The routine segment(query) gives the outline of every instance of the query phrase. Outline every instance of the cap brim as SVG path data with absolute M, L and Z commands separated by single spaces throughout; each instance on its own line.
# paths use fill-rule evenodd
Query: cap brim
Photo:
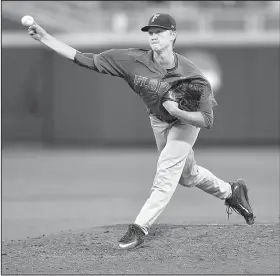
M 154 27 L 159 27 L 167 30 L 171 30 L 172 29 L 168 28 L 158 25 L 147 25 L 148 26 L 144 26 L 142 29 L 141 27 L 141 31 L 146 32 L 148 32 L 149 28 Z

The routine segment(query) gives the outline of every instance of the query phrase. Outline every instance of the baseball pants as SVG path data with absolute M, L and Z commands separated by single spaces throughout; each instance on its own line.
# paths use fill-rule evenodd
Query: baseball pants
M 155 117 L 151 115 L 150 119 L 158 150 L 160 153 L 157 165 L 157 169 L 150 196 L 141 209 L 135 221 L 144 231 L 147 235 L 149 228 L 159 216 L 169 202 L 178 184 L 188 187 L 196 187 L 222 200 L 228 198 L 231 194 L 231 188 L 230 184 L 218 178 L 208 170 L 196 164 L 194 157 L 193 147 L 199 134 L 200 128 L 188 124 L 182 123 L 169 124 L 161 121 Z

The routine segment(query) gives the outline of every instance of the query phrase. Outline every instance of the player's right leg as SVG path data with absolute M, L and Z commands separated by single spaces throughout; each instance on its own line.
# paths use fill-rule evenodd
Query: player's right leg
M 224 200 L 230 196 L 231 196 L 232 192 L 230 183 L 216 177 L 213 173 L 206 169 L 196 164 L 193 149 L 189 154 L 187 158 L 185 166 L 181 177 L 179 182 L 182 186 L 191 187 L 196 187 L 220 199 Z
M 231 208 L 243 216 L 247 224 L 251 225 L 254 224 L 254 215 L 248 199 L 248 190 L 246 185 L 244 181 L 240 179 L 235 182 L 226 182 L 216 176 L 208 170 L 200 166 L 196 165 L 193 151 L 191 151 L 188 157 L 181 177 L 179 183 L 184 186 L 189 187 L 196 187 L 220 199 L 225 200 L 225 204 L 228 208 L 227 209 L 228 215 Z
M 228 215 L 231 208 L 241 214 L 249 225 L 254 224 L 254 215 L 248 199 L 248 190 L 243 180 L 239 180 L 235 182 L 227 182 L 217 177 L 207 169 L 197 165 L 194 156 L 193 148 L 191 149 L 187 157 L 185 165 L 179 183 L 180 184 L 187 187 L 192 187 L 194 186 L 220 199 L 225 200 L 225 204 L 228 208 L 227 209 Z M 151 115 L 151 124 L 154 134 L 158 150 L 160 153 L 164 148 L 167 141 L 167 136 L 170 130 L 174 132 L 184 132 L 185 126 L 178 124 L 173 128 L 168 124 L 162 122 Z

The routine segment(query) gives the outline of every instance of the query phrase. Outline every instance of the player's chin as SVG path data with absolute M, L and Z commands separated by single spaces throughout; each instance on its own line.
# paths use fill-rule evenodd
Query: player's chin
M 150 44 L 151 47 L 153 51 L 160 51 L 161 49 L 160 45 L 158 44 Z

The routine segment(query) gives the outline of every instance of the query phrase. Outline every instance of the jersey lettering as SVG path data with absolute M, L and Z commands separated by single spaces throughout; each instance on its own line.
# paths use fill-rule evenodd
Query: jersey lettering
M 158 80 L 154 79 L 149 79 L 146 77 L 141 76 L 139 75 L 135 75 L 134 80 L 135 91 L 136 89 L 137 91 L 137 87 L 145 88 L 157 93 L 164 91 L 164 90 L 169 88 L 169 84 L 166 82 L 162 82 Z
M 158 85 L 158 81 L 157 80 L 151 79 L 149 83 L 149 84 L 148 88 L 152 91 L 156 91 L 156 89 Z

